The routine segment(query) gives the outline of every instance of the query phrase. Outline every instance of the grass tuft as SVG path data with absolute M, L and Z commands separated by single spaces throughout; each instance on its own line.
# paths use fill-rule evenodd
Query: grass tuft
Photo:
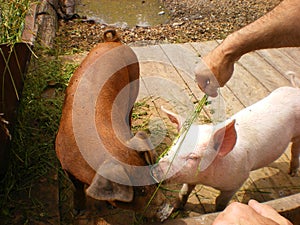
M 10 44 L 12 45 L 16 43 L 21 41 L 22 33 L 24 29 L 25 23 L 25 19 L 27 11 L 28 11 L 31 0 L 0 0 L 0 44 Z
M 10 158 L 8 171 L 4 179 L 0 181 L 0 224 L 10 224 L 31 223 L 34 221 L 39 221 L 49 217 L 47 210 L 47 206 L 43 206 L 42 196 L 38 193 L 37 188 L 40 183 L 55 183 L 55 174 L 59 168 L 54 146 L 54 142 L 59 123 L 64 96 L 64 92 L 70 77 L 73 73 L 77 65 L 71 64 L 63 64 L 58 56 L 52 55 L 49 51 L 36 46 L 35 52 L 39 58 L 33 58 L 29 67 L 19 107 L 17 120 L 13 134 L 13 138 L 10 153 Z M 49 91 L 51 95 L 47 94 Z

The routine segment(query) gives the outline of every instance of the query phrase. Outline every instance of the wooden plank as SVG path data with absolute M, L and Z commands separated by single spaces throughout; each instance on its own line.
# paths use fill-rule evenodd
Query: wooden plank
M 257 187 L 254 181 L 250 176 L 244 183 L 243 185 L 237 193 L 235 194 L 236 198 L 239 202 L 246 203 L 251 199 L 256 199 L 256 200 L 261 202 L 265 201 L 265 198 Z
M 250 196 L 245 196 L 249 199 L 252 198 L 256 199 L 260 201 L 266 201 L 272 199 L 286 196 L 291 195 L 296 193 L 300 191 L 299 183 L 300 183 L 296 176 L 293 178 L 288 175 L 289 165 L 288 161 L 286 154 L 283 154 L 280 158 L 268 166 L 256 171 L 251 172 L 250 178 L 252 183 L 250 187 L 249 184 L 245 184 L 242 189 L 248 190 L 256 192 L 257 193 L 250 193 L 249 192 Z
M 262 168 L 251 172 L 250 177 L 249 175 L 250 178 L 253 182 L 253 184 L 256 189 L 251 189 L 259 193 L 259 197 L 263 199 L 263 201 L 265 201 L 279 197 L 278 195 L 274 195 L 273 191 L 272 190 L 273 185 L 274 185 L 268 178 L 270 175 L 270 173 L 267 173 L 268 171 L 264 169 L 266 168 Z M 255 199 L 257 195 L 254 192 L 254 196 L 251 197 Z
M 148 90 L 149 96 L 153 96 L 155 98 L 159 98 L 172 105 L 176 109 L 177 113 L 179 113 L 183 116 L 187 116 L 187 113 L 192 111 L 193 109 L 195 99 L 194 97 L 188 88 L 177 74 L 172 65 L 163 64 L 154 62 L 146 62 L 141 65 L 141 75 L 144 83 Z M 162 105 L 158 105 L 159 108 Z
M 140 116 L 142 117 L 132 124 L 138 128 L 139 124 L 143 124 L 142 128 L 150 131 L 150 139 L 159 155 L 165 150 L 166 146 L 170 145 L 177 131 L 174 125 L 170 122 L 165 113 L 161 111 L 160 107 L 163 106 L 182 116 L 187 116 L 187 114 L 193 110 L 195 99 L 188 87 L 183 81 L 174 67 L 162 50 L 157 44 L 156 46 L 140 47 L 134 49 L 138 57 L 140 65 L 141 82 L 140 91 L 138 97 L 138 101 L 148 106 L 148 109 L 142 108 L 141 111 L 145 111 L 147 115 Z
M 226 85 L 225 87 L 221 88 L 220 92 L 223 97 L 225 101 L 226 113 L 227 117 L 229 117 L 233 115 L 238 112 L 244 108 L 244 106 L 239 100 L 231 91 Z
M 294 194 L 300 192 L 300 177 L 298 176 L 291 177 L 288 173 L 289 173 L 290 161 L 289 156 L 290 158 L 290 153 L 291 145 L 293 144 L 290 144 L 283 155 L 278 159 L 274 162 L 268 166 L 274 168 L 278 169 L 278 173 L 274 176 L 273 176 L 269 178 L 275 181 L 276 187 L 274 187 L 278 190 L 280 197 L 282 197 Z
M 293 60 L 295 64 L 300 65 L 299 59 L 300 57 L 300 47 L 294 47 L 292 48 L 280 48 L 279 51 L 283 52 L 285 54 Z
M 272 91 L 276 89 L 281 86 L 286 86 L 290 85 L 290 84 L 287 79 L 286 79 L 272 66 L 268 63 L 259 55 L 255 52 L 251 52 L 241 57 L 239 61 L 240 64 L 255 77 L 270 91 Z
M 182 79 L 190 89 L 191 91 L 194 95 L 197 100 L 201 99 L 203 97 L 204 93 L 200 90 L 195 82 L 194 75 L 194 69 L 199 59 L 196 54 L 196 52 L 192 52 L 186 48 L 182 47 L 182 45 L 177 45 L 163 44 L 165 45 L 160 45 L 160 46 L 165 54 L 168 58 Z
M 182 45 L 178 44 L 175 45 L 171 44 L 162 44 L 160 46 L 165 54 L 176 68 L 180 70 L 186 71 L 186 74 L 190 75 L 193 81 L 194 79 L 194 69 L 199 59 L 199 58 L 196 53 L 186 48 Z
M 215 202 L 216 198 L 219 194 L 219 191 L 213 188 L 203 185 L 197 185 L 195 189 L 195 191 L 199 197 L 199 201 L 203 208 L 203 213 L 210 213 L 215 211 Z
M 208 41 L 206 42 L 197 42 L 191 43 L 192 47 L 200 54 L 198 55 L 202 57 L 206 55 L 220 44 L 216 41 Z
M 168 63 L 170 63 L 170 62 L 166 56 L 162 51 L 159 45 L 147 45 L 149 46 L 137 47 L 132 47 L 132 49 L 135 53 L 137 56 L 139 62 L 152 61 Z
M 228 81 L 227 85 L 230 90 L 234 93 L 242 104 L 246 107 L 251 105 L 258 101 L 264 97 L 268 94 L 268 90 L 264 87 L 264 85 L 254 78 L 251 73 L 250 73 L 241 66 L 237 64 L 236 63 L 234 72 L 230 80 Z
M 141 74 L 144 83 L 147 87 L 149 94 L 154 96 L 159 95 L 167 100 L 171 101 L 174 105 L 178 105 L 178 107 L 184 107 L 186 112 L 187 108 L 191 109 L 195 100 L 189 88 L 183 80 L 167 57 L 162 50 L 160 46 L 156 45 L 157 46 L 140 47 L 134 49 L 138 57 L 140 64 L 141 70 Z
M 287 197 L 281 198 L 267 202 L 265 203 L 273 208 L 282 215 L 288 219 L 295 225 L 299 225 L 300 223 L 300 193 L 298 193 Z
M 293 189 L 295 191 L 300 192 L 300 177 L 299 175 L 292 177 L 291 176 L 286 173 L 288 173 L 291 159 L 291 151 L 290 151 L 292 143 L 291 142 L 289 146 L 283 155 L 278 159 L 283 161 L 280 161 L 285 163 L 285 168 L 281 170 L 286 174 L 288 181 L 289 179 L 289 184 L 292 190 Z
M 280 49 L 267 49 L 263 50 L 260 50 L 256 52 L 261 56 L 271 65 L 285 77 L 288 81 L 289 82 L 284 81 L 283 85 L 287 85 L 291 86 L 290 82 L 290 78 L 287 74 L 288 71 L 293 71 L 297 74 L 300 74 L 300 64 L 296 63 L 295 62 L 292 58 L 287 56 L 288 55 L 284 51 L 280 51 Z M 300 53 L 299 51 L 298 59 L 300 59 Z

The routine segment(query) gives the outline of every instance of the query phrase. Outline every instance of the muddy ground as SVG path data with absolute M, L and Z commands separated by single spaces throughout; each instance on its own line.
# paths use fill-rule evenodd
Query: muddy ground
M 159 43 L 163 42 L 172 43 L 179 43 L 201 41 L 219 39 L 224 39 L 227 35 L 240 28 L 252 22 L 274 8 L 282 0 L 162 0 L 165 7 L 170 13 L 168 23 L 150 27 L 118 28 L 119 32 L 124 43 L 130 43 L 140 41 L 149 41 L 149 43 Z M 92 21 L 87 21 L 83 19 L 75 19 L 77 20 L 65 21 L 61 20 L 59 24 L 58 36 L 61 41 L 69 44 L 62 46 L 63 50 L 69 52 L 80 50 L 90 50 L 96 44 L 102 41 L 102 33 L 106 26 L 103 24 L 97 24 Z

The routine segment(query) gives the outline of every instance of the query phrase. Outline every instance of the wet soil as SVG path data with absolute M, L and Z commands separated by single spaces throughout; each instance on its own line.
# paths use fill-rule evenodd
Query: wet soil
M 141 41 L 151 44 L 166 42 L 167 43 L 180 43 L 220 39 L 224 39 L 227 35 L 240 28 L 252 22 L 272 9 L 279 4 L 281 0 L 180 0 L 162 0 L 165 8 L 169 11 L 169 18 L 167 23 L 159 25 L 148 27 L 118 28 L 119 33 L 124 43 L 129 43 Z M 108 25 L 94 22 L 96 21 L 89 21 L 85 19 L 77 19 L 75 20 L 65 21 L 61 20 L 59 23 L 59 29 L 57 33 L 59 40 L 63 43 L 68 43 L 61 46 L 62 50 L 68 52 L 90 50 L 96 44 L 103 41 L 102 38 L 103 31 Z

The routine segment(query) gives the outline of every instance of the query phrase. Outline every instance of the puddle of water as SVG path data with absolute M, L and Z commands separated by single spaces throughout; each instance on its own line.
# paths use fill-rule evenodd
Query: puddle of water
M 76 7 L 77 13 L 81 16 L 87 16 L 88 19 L 92 19 L 100 23 L 109 24 L 113 24 L 117 26 L 122 27 L 147 26 L 151 26 L 165 23 L 168 19 L 168 14 L 160 0 L 78 0 Z

